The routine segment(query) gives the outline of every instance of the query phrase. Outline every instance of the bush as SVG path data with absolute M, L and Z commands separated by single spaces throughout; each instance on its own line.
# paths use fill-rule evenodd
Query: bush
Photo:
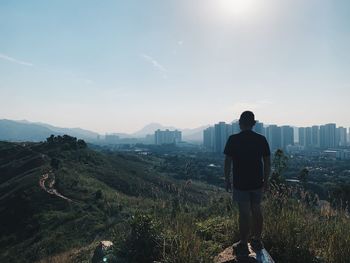
M 154 261 L 159 260 L 161 253 L 161 243 L 162 239 L 158 223 L 154 220 L 151 216 L 143 214 L 136 214 L 130 222 L 130 231 L 124 243 L 120 248 L 118 253 L 126 262 L 133 263 L 137 263 L 142 262 L 147 263 L 151 263 Z

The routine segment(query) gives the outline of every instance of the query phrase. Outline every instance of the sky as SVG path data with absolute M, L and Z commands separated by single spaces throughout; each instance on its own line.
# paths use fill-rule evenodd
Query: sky
M 334 122 L 341 126 L 350 127 L 350 1 L 344 0 L 149 0 L 102 1 L 76 0 L 29 1 L 2 0 L 0 4 L 0 119 L 27 120 L 35 122 L 44 122 L 63 127 L 79 127 L 103 133 L 109 132 L 134 132 L 149 123 L 155 122 L 180 128 L 194 128 L 199 126 L 237 119 L 243 110 L 253 110 L 257 119 L 265 123 L 286 124 L 301 126 Z

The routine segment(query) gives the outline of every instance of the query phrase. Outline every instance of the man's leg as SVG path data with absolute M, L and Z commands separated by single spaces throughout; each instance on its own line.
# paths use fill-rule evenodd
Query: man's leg
M 252 221 L 252 234 L 254 238 L 251 240 L 251 244 L 254 250 L 260 250 L 263 248 L 263 244 L 261 240 L 262 236 L 263 224 L 263 218 L 261 206 L 262 196 L 262 190 L 258 190 L 256 191 L 251 192 L 251 201 Z
M 248 201 L 240 201 L 239 203 L 238 201 L 239 215 L 239 225 L 240 239 L 241 243 L 245 244 L 249 241 L 248 240 L 250 229 L 250 223 L 251 219 L 250 212 L 250 202 Z
M 251 204 L 252 216 L 252 233 L 256 240 L 261 240 L 263 225 L 263 217 L 260 203 L 253 203 Z
M 245 191 L 242 191 L 235 189 L 233 191 L 233 199 L 237 202 L 239 210 L 239 223 L 240 241 L 233 244 L 233 251 L 235 255 L 237 258 L 242 257 L 246 257 L 249 255 L 249 251 L 247 243 L 250 229 L 250 215 L 251 211 L 249 193 Z

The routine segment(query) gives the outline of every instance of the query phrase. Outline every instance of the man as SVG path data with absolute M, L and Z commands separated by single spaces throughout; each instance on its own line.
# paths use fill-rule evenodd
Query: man
M 229 193 L 232 189 L 233 195 L 233 199 L 238 203 L 239 213 L 239 223 L 240 241 L 232 246 L 237 257 L 245 257 L 249 255 L 248 244 L 247 246 L 250 229 L 252 234 L 251 245 L 254 250 L 260 250 L 264 247 L 261 238 L 263 223 L 263 218 L 261 208 L 261 203 L 263 191 L 267 189 L 271 166 L 270 157 L 270 151 L 268 143 L 264 136 L 254 132 L 252 129 L 256 122 L 253 112 L 246 111 L 241 114 L 239 121 L 241 132 L 230 136 L 227 142 L 224 150 L 225 158 L 225 163 L 224 170 L 226 182 L 226 189 Z M 233 190 L 230 176 L 232 167 L 233 175 Z

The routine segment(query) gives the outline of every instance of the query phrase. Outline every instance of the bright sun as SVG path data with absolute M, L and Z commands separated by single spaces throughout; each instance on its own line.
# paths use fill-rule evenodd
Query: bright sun
M 256 0 L 217 0 L 217 4 L 220 12 L 223 16 L 240 17 L 243 17 L 251 14 L 254 10 L 256 6 Z

